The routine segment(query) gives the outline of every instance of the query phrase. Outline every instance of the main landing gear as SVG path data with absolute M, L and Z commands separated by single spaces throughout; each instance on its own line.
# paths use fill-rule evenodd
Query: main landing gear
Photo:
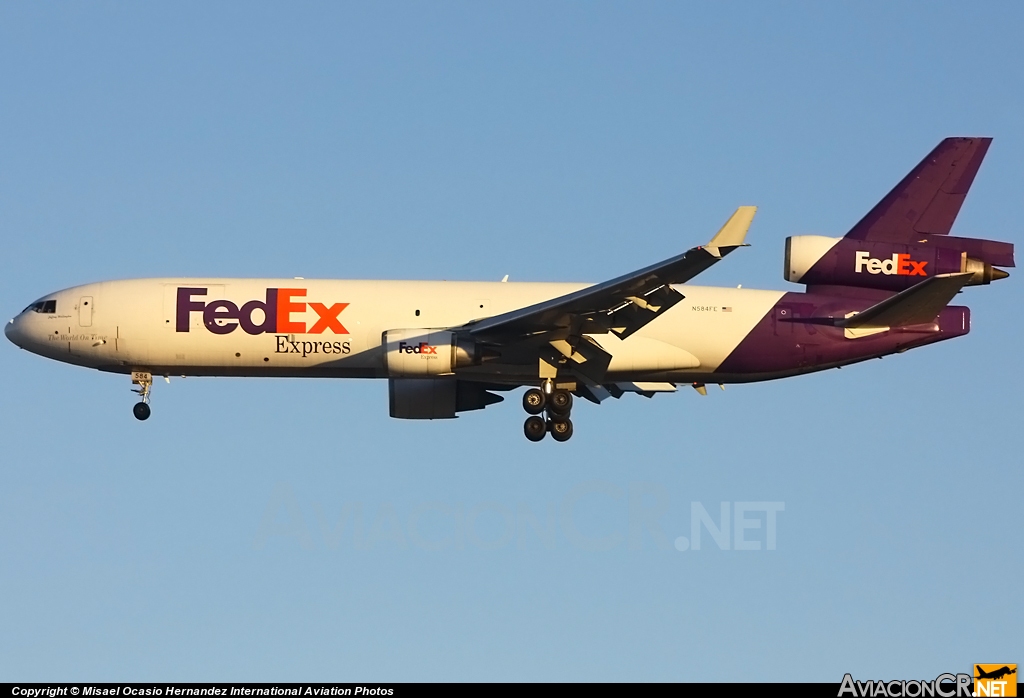
M 134 405 L 133 409 L 133 413 L 136 419 L 142 421 L 148 419 L 151 413 L 151 409 L 149 403 L 151 390 L 153 381 L 151 373 L 147 372 L 132 372 L 132 383 L 140 388 L 131 390 L 139 395 L 141 401 Z
M 560 442 L 568 441 L 574 433 L 570 415 L 573 400 L 571 394 L 568 390 L 554 388 L 553 382 L 549 379 L 544 384 L 542 389 L 534 388 L 527 390 L 523 397 L 523 407 L 529 415 L 524 424 L 524 433 L 527 439 L 533 442 L 540 442 L 549 431 L 554 439 Z

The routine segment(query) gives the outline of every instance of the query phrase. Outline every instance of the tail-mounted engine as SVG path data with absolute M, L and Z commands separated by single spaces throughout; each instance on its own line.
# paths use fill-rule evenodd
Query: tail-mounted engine
M 476 365 L 493 356 L 474 341 L 460 337 L 452 331 L 431 329 L 399 329 L 383 332 L 383 338 L 385 370 L 389 376 L 398 377 L 433 376 L 454 374 L 455 369 Z
M 999 267 L 1014 267 L 1013 244 L 970 238 L 922 235 L 921 239 L 913 243 L 900 243 L 814 236 L 794 236 L 786 239 L 784 278 L 789 281 L 811 285 L 836 285 L 900 291 L 928 278 L 945 273 L 973 272 L 974 276 L 966 285 L 982 285 L 1009 275 Z

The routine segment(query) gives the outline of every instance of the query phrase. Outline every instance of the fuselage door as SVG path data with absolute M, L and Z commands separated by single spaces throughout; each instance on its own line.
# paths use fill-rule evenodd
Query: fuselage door
M 79 306 L 79 325 L 82 327 L 89 327 L 92 325 L 93 307 L 93 297 L 89 296 L 80 297 Z

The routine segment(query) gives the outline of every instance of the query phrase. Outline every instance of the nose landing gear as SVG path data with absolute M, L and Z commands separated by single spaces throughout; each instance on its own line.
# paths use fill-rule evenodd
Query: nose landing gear
M 139 395 L 141 401 L 133 406 L 133 414 L 137 420 L 143 421 L 149 418 L 151 411 L 149 404 L 150 394 L 153 382 L 151 373 L 135 371 L 131 374 L 132 382 L 140 388 L 131 390 Z
M 151 407 L 146 403 L 140 402 L 133 405 L 133 413 L 136 419 L 143 421 L 149 418 L 151 411 Z
M 524 432 L 527 439 L 533 442 L 540 442 L 549 431 L 554 440 L 564 442 L 570 439 L 573 433 L 573 426 L 570 418 L 570 414 L 573 400 L 570 391 L 562 389 L 554 389 L 553 382 L 549 380 L 545 384 L 543 390 L 535 388 L 528 389 L 523 397 L 523 406 L 526 412 L 531 415 L 524 423 Z M 546 411 L 546 418 L 538 416 Z

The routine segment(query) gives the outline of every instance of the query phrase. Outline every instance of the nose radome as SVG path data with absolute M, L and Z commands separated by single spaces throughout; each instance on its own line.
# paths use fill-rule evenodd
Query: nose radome
M 11 319 L 6 325 L 4 331 L 6 336 L 11 342 L 20 347 L 21 347 L 23 338 L 19 326 L 20 325 L 19 318 Z

